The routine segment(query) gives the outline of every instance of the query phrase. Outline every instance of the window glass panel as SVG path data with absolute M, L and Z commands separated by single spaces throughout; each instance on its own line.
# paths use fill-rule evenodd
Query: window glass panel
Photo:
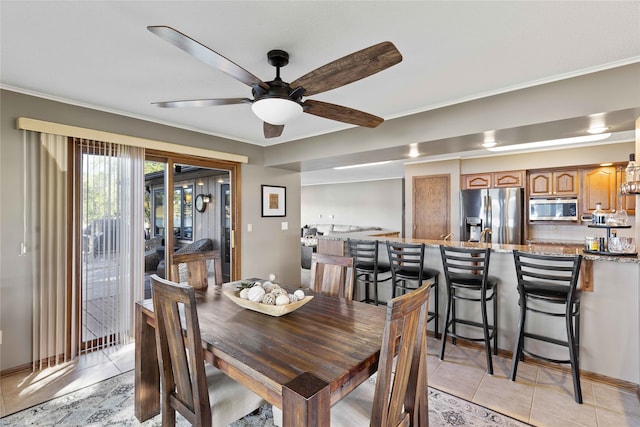
M 164 191 L 162 188 L 154 190 L 154 236 L 164 236 L 165 223 L 164 212 L 164 201 L 165 199 Z

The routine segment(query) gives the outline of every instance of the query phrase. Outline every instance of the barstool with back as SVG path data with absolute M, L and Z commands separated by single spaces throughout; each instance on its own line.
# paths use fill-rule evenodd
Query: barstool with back
M 452 337 L 452 342 L 455 346 L 457 338 L 469 341 L 484 341 L 487 363 L 487 373 L 493 376 L 493 368 L 491 352 L 491 340 L 493 340 L 493 354 L 497 355 L 498 344 L 497 339 L 498 321 L 497 288 L 498 279 L 488 274 L 490 255 L 490 248 L 466 248 L 441 245 L 440 249 L 447 288 L 447 301 L 444 325 L 441 344 L 440 360 L 444 360 L 445 348 L 448 334 Z M 479 302 L 482 319 L 478 321 L 459 317 L 456 311 L 457 301 Z M 457 330 L 458 324 L 482 329 L 482 337 L 471 337 L 466 330 L 462 333 Z M 487 304 L 493 302 L 493 318 L 491 323 L 489 322 Z
M 520 313 L 519 325 L 512 360 L 511 380 L 515 381 L 519 361 L 526 355 L 552 363 L 570 364 L 573 378 L 574 396 L 576 402 L 582 405 L 582 397 L 579 368 L 580 312 L 580 291 L 577 286 L 582 258 L 582 255 L 563 256 L 553 255 L 539 255 L 513 250 L 518 285 Z M 525 331 L 527 311 L 553 317 L 562 317 L 565 322 L 567 341 L 552 337 Z M 525 338 L 541 341 L 568 348 L 569 354 L 569 359 L 556 359 L 537 354 L 525 348 Z
M 415 290 L 427 281 L 433 280 L 430 286 L 433 291 L 433 311 L 428 312 L 427 322 L 434 320 L 434 336 L 439 337 L 439 330 L 438 323 L 439 319 L 438 296 L 439 270 L 424 266 L 425 243 L 415 244 L 403 243 L 387 241 L 386 243 L 392 275 L 392 298 L 396 298 L 396 291 L 400 289 L 401 295 Z M 416 282 L 418 286 L 414 287 L 410 286 L 410 282 Z
M 378 248 L 379 240 L 367 240 L 347 239 L 346 250 L 346 256 L 354 258 L 355 280 L 363 281 L 365 296 L 364 302 L 378 304 L 385 304 L 385 302 L 380 300 L 378 294 L 378 284 L 390 280 L 392 276 L 385 277 L 380 279 L 379 274 L 389 273 L 391 269 L 388 263 L 380 262 L 378 258 L 379 252 Z M 370 285 L 373 285 L 373 298 L 370 297 Z

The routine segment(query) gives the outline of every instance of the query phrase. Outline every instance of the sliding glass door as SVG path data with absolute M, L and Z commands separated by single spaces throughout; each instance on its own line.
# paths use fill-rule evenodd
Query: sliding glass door
M 145 271 L 145 297 L 150 297 L 149 275 L 155 274 L 173 280 L 180 280 L 170 276 L 170 264 L 172 254 L 219 250 L 223 263 L 223 277 L 226 282 L 234 278 L 234 269 L 239 269 L 233 239 L 233 231 L 237 217 L 237 208 L 233 191 L 237 177 L 237 166 L 219 162 L 190 158 L 148 155 L 145 170 Z

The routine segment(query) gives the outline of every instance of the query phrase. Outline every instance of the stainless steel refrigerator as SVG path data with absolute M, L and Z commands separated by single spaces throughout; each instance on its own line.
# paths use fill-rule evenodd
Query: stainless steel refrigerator
M 507 244 L 522 244 L 524 237 L 524 192 L 522 188 L 499 188 L 495 189 L 484 189 L 462 190 L 460 194 L 460 207 L 461 211 L 460 235 L 462 241 L 477 241 Z

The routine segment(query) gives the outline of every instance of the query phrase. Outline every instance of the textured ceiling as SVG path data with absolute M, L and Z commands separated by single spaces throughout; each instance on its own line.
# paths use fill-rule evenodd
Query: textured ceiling
M 371 112 L 387 120 L 640 61 L 640 2 L 604 1 L 566 2 L 481 2 L 381 1 L 377 2 L 261 1 L 44 1 L 1 1 L 1 44 L 0 83 L 4 88 L 264 146 L 279 144 L 342 131 L 353 126 L 306 114 L 287 126 L 280 138 L 264 140 L 261 124 L 247 104 L 201 108 L 162 109 L 150 104 L 155 101 L 250 96 L 250 88 L 180 50 L 145 30 L 148 25 L 170 25 L 209 47 L 266 81 L 273 79 L 276 70 L 266 62 L 266 53 L 273 48 L 288 50 L 291 62 L 280 71 L 283 79 L 289 82 L 325 63 L 384 40 L 392 41 L 403 55 L 403 62 L 368 78 L 310 98 Z

